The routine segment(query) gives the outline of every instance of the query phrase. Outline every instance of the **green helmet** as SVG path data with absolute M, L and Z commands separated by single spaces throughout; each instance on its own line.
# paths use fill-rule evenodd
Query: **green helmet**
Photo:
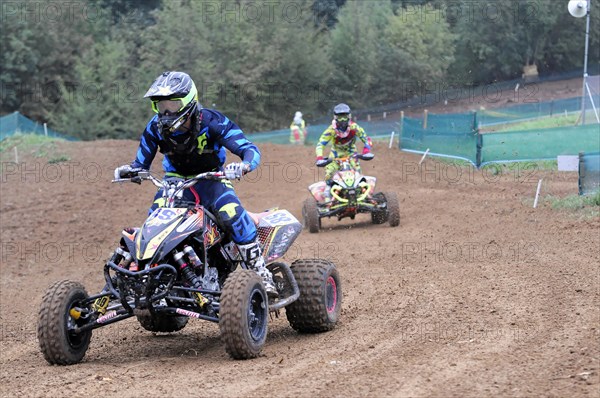
M 198 92 L 194 83 L 190 76 L 186 73 L 173 71 L 167 71 L 160 75 L 153 83 L 143 98 L 150 98 L 152 102 L 152 110 L 158 114 L 158 127 L 163 137 L 171 143 L 175 151 L 181 153 L 190 152 L 195 146 L 194 126 L 188 131 L 181 131 L 184 123 L 197 114 L 198 110 Z
M 150 98 L 152 102 L 152 109 L 158 114 L 159 120 L 163 125 L 163 129 L 167 129 L 173 132 L 184 123 L 192 112 L 198 100 L 198 92 L 192 79 L 188 74 L 181 72 L 163 72 L 153 83 L 143 98 Z

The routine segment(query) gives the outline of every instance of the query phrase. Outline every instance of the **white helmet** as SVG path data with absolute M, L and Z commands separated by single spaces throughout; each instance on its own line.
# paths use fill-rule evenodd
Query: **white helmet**
M 298 111 L 297 113 L 296 111 L 293 121 L 293 123 L 299 126 L 303 125 L 302 124 L 302 113 Z

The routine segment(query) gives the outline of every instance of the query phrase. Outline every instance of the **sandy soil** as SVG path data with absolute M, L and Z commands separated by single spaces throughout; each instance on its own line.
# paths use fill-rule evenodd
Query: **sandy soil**
M 524 169 L 496 174 L 427 160 L 419 167 L 419 157 L 377 145 L 375 161 L 363 163 L 364 173 L 377 176 L 379 190 L 397 192 L 402 206 L 400 227 L 370 224 L 367 214 L 353 221 L 324 220 L 325 230 L 315 235 L 304 231 L 288 254 L 288 259 L 320 257 L 335 261 L 343 279 L 344 299 L 341 320 L 335 331 L 317 335 L 298 335 L 282 316 L 272 319 L 264 354 L 256 360 L 232 361 L 225 352 L 216 323 L 194 320 L 182 332 L 159 336 L 143 330 L 133 318 L 95 331 L 84 362 L 70 367 L 49 366 L 40 353 L 36 336 L 37 312 L 45 289 L 57 279 L 81 280 L 92 294 L 102 287 L 101 266 L 116 245 L 122 227 L 141 225 L 155 189 L 148 185 L 111 185 L 113 167 L 130 161 L 138 144 L 130 140 L 58 144 L 48 156 L 67 155 L 70 161 L 51 165 L 35 151 L 22 152 L 19 167 L 3 163 L 1 188 L 0 357 L 0 395 L 10 397 L 41 396 L 108 396 L 129 397 L 152 396 L 286 397 L 555 396 L 599 396 L 599 275 L 600 219 L 553 210 L 545 200 L 537 209 L 531 208 L 538 178 L 544 177 L 542 195 L 565 196 L 577 192 L 577 174 Z M 273 206 L 284 207 L 299 217 L 309 184 L 321 178 L 310 165 L 313 149 L 263 145 L 263 168 L 235 185 L 246 207 L 256 211 Z

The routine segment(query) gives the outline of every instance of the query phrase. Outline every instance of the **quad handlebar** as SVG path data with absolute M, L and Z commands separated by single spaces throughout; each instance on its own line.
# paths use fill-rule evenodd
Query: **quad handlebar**
M 356 153 L 351 155 L 343 157 L 335 158 L 327 158 L 317 162 L 316 165 L 318 167 L 324 167 L 331 163 L 335 161 L 341 164 L 341 163 L 346 162 L 352 159 L 359 159 L 367 161 L 373 160 L 374 156 L 372 153 L 366 154 L 360 154 Z
M 190 188 L 199 180 L 218 180 L 227 179 L 225 172 L 220 171 L 216 172 L 207 172 L 201 173 L 189 179 L 185 180 L 175 177 L 164 179 L 162 180 L 153 175 L 149 170 L 142 170 L 132 172 L 130 177 L 111 180 L 114 183 L 130 182 L 140 184 L 142 181 L 147 180 L 151 181 L 157 188 L 162 188 L 166 199 L 167 207 L 173 207 L 174 199 L 180 197 L 183 190 Z

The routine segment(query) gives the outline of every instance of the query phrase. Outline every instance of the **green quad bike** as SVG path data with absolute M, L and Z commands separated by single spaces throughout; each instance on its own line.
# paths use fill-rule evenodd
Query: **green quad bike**
M 354 220 L 358 213 L 371 213 L 372 224 L 382 224 L 389 222 L 390 226 L 395 227 L 400 224 L 399 202 L 395 192 L 375 192 L 376 177 L 364 176 L 352 166 L 352 159 L 372 160 L 372 156 L 356 154 L 348 157 L 330 158 L 318 167 L 323 167 L 334 161 L 338 163 L 339 169 L 333 176 L 329 183 L 322 181 L 312 184 L 308 188 L 312 196 L 305 200 L 303 207 L 304 224 L 312 234 L 321 230 L 321 219 L 327 217 L 335 217 L 339 220 L 348 217 Z

